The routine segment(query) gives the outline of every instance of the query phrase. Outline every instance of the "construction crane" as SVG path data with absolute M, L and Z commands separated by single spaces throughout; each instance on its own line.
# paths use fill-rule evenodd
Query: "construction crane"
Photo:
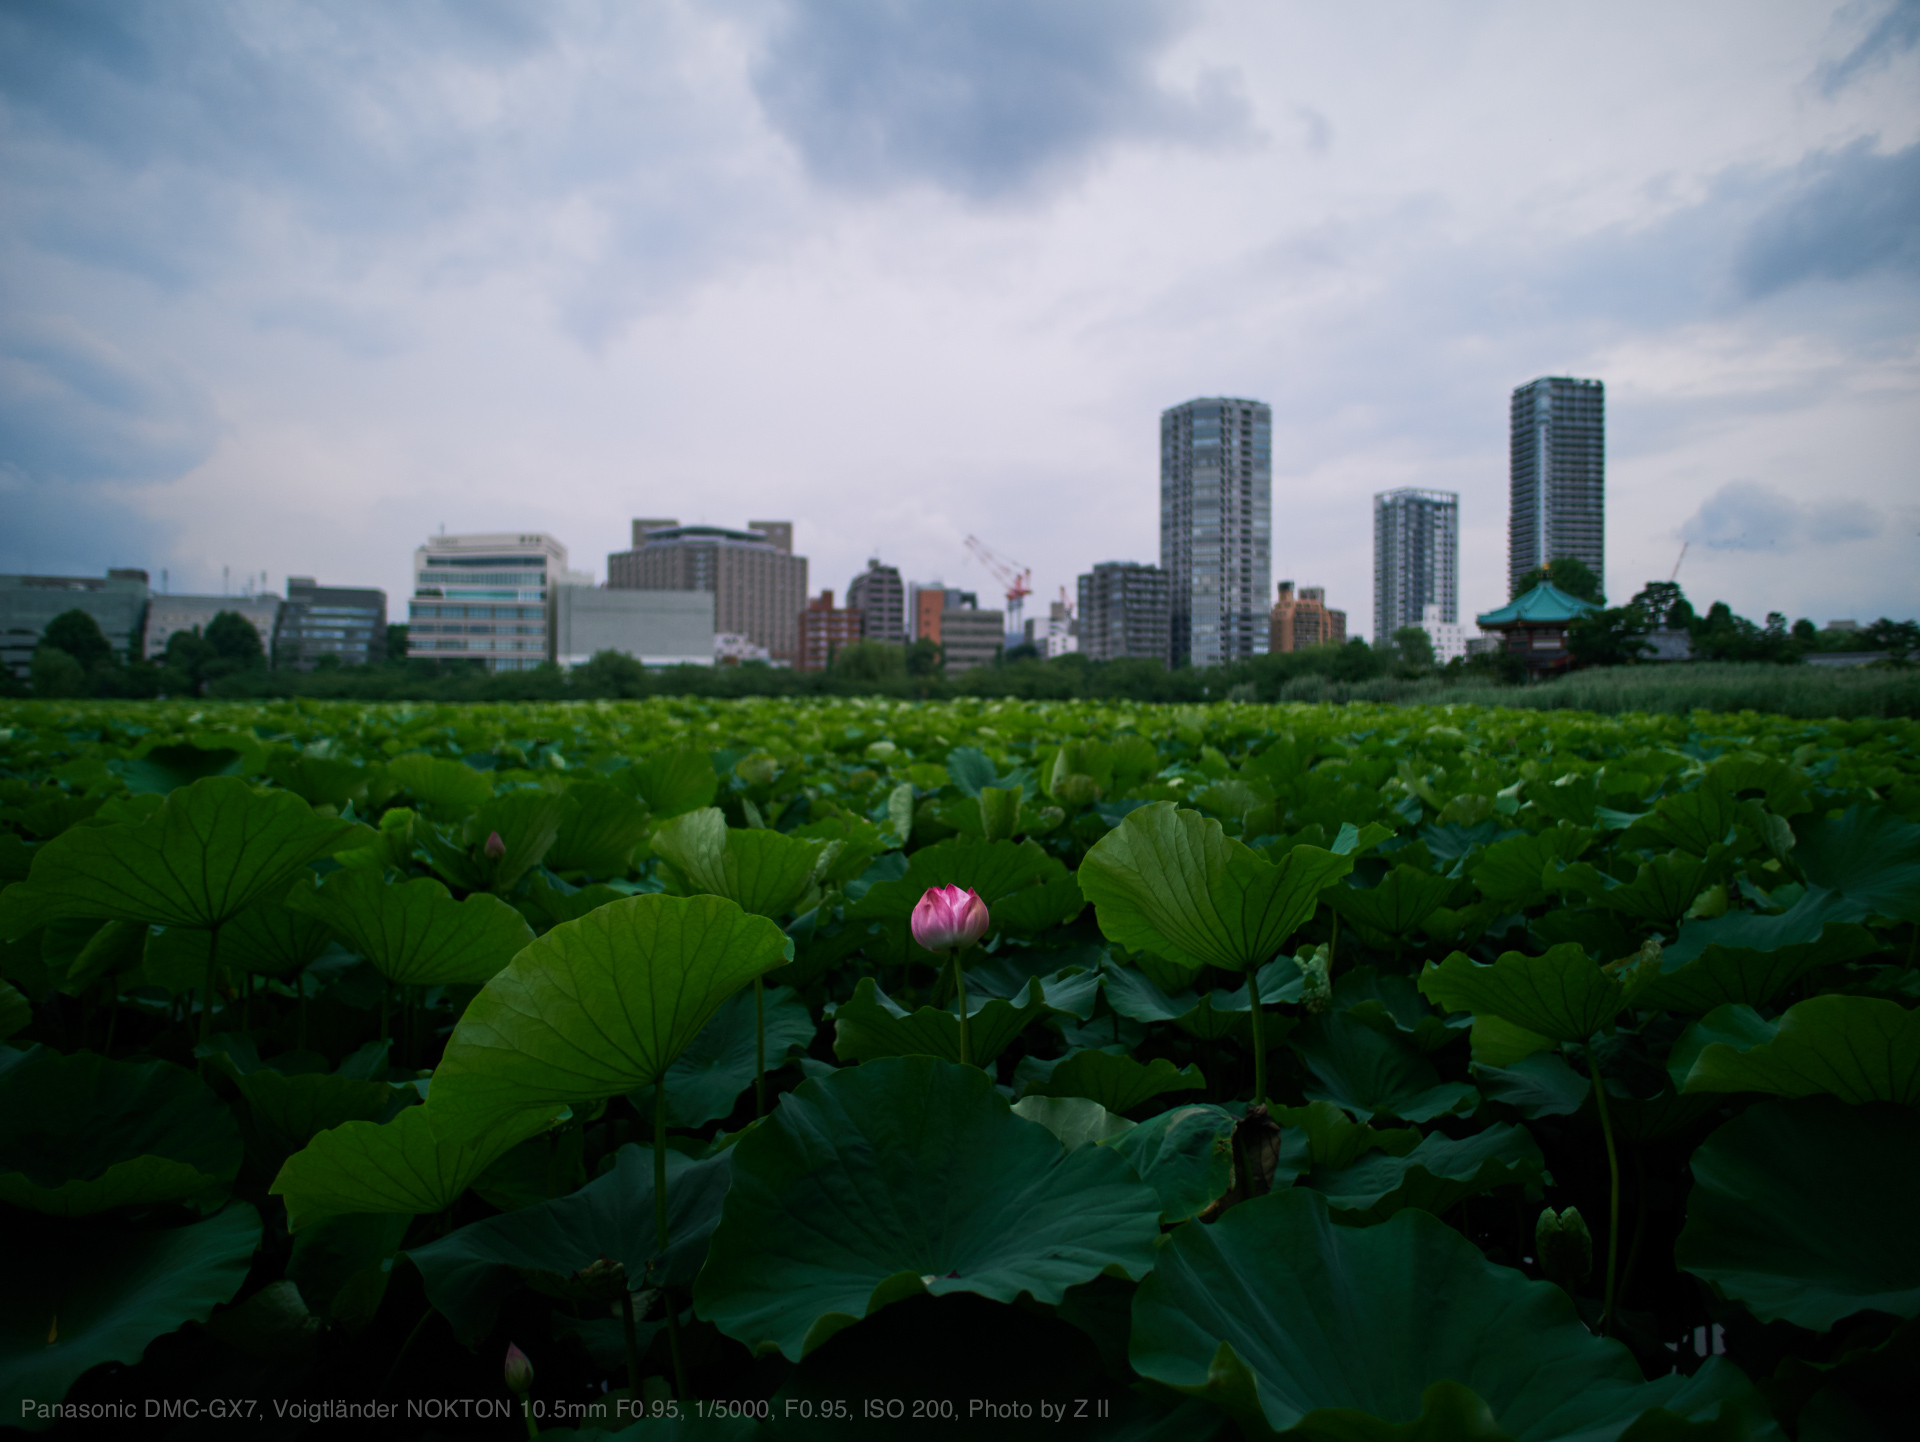
M 1007 630 L 1009 634 L 1023 632 L 1024 599 L 1032 593 L 1030 568 L 1022 567 L 1000 556 L 975 536 L 970 535 L 965 538 L 965 545 L 1001 584 L 1005 594 Z

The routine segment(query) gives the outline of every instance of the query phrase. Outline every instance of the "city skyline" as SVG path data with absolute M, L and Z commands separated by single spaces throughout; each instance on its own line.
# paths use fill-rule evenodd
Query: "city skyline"
M 8 256 L 0 319 L 0 571 L 82 575 L 140 565 L 181 592 L 219 593 L 221 575 L 311 575 L 406 596 L 405 553 L 368 538 L 525 529 L 563 536 L 596 572 L 634 514 L 667 504 L 690 523 L 784 514 L 819 577 L 840 588 L 876 551 L 907 574 L 997 594 L 960 542 L 976 534 L 1053 595 L 1100 556 L 1154 557 L 1156 414 L 1188 395 L 1254 395 L 1273 406 L 1276 526 L 1271 574 L 1323 581 L 1372 635 L 1367 497 L 1408 486 L 1460 493 L 1462 614 L 1505 601 L 1510 390 L 1534 376 L 1606 378 L 1609 596 L 1672 573 L 1696 600 L 1824 620 L 1909 612 L 1920 521 L 1920 273 L 1909 242 L 1920 179 L 1920 26 L 1882 0 L 1542 13 L 1516 4 L 1393 6 L 1375 18 L 1307 6 L 1137 0 L 1024 7 L 776 0 L 751 7 L 451 7 L 418 13 L 290 0 L 265 12 L 212 0 L 194 7 L 14 7 L 0 22 L 11 65 L 0 79 L 0 243 Z

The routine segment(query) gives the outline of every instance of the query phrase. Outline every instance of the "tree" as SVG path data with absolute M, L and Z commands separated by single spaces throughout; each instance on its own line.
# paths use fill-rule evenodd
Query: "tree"
M 256 669 L 265 665 L 266 659 L 265 647 L 258 631 L 246 618 L 232 611 L 221 611 L 214 616 L 205 629 L 204 638 L 218 659 L 238 663 L 236 669 Z
M 406 624 L 390 623 L 385 627 L 385 657 L 388 662 L 401 662 L 407 659 L 409 652 L 409 628 Z
M 1920 649 L 1920 623 L 1912 621 L 1897 622 L 1883 616 L 1860 634 L 1871 649 L 1889 651 L 1896 659 L 1907 660 L 1916 649 Z
M 1544 582 L 1550 582 L 1568 595 L 1600 605 L 1606 604 L 1599 578 L 1582 562 L 1575 557 L 1563 556 L 1528 572 L 1515 583 L 1510 599 L 1516 599 Z
M 575 688 L 600 696 L 613 697 L 639 697 L 645 694 L 645 669 L 640 661 L 628 654 L 610 649 L 604 649 L 594 653 L 588 661 L 573 672 Z
M 1362 638 L 1349 639 L 1337 652 L 1325 670 L 1331 680 L 1350 683 L 1374 679 L 1384 675 L 1390 667 L 1391 658 L 1387 653 L 1377 652 Z
M 1431 638 L 1421 626 L 1404 626 L 1394 631 L 1391 638 L 1393 652 L 1400 663 L 1417 670 L 1428 670 L 1434 666 L 1436 657 Z
M 906 668 L 909 676 L 926 677 L 942 674 L 944 670 L 944 647 L 928 638 L 919 638 L 906 647 Z
M 835 652 L 829 670 L 838 679 L 856 682 L 873 682 L 904 678 L 908 675 L 909 655 L 906 647 L 876 639 L 865 639 L 851 643 Z
M 35 696 L 52 698 L 69 698 L 84 695 L 87 689 L 87 675 L 80 662 L 63 649 L 43 644 L 34 651 L 31 663 L 31 677 Z
M 92 615 L 83 610 L 76 608 L 62 613 L 49 621 L 40 644 L 63 652 L 74 659 L 85 670 L 112 663 L 112 647 Z
M 1653 649 L 1645 638 L 1654 627 L 1651 616 L 1636 603 L 1626 606 L 1589 612 L 1576 618 L 1568 627 L 1567 648 L 1575 663 L 1581 666 L 1604 667 L 1631 664 Z
M 1650 582 L 1631 599 L 1630 605 L 1640 610 L 1645 616 L 1650 629 L 1684 629 L 1686 622 L 1692 619 L 1692 610 L 1677 582 Z

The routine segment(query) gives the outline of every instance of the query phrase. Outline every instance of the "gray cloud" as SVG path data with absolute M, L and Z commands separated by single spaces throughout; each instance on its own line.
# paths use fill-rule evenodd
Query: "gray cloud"
M 208 392 L 173 364 L 143 362 L 63 317 L 11 320 L 0 333 L 0 463 L 29 478 L 56 482 L 146 480 L 177 475 L 204 460 L 218 437 L 218 420 Z
M 1839 152 L 1814 157 L 1797 169 L 1798 190 L 1765 212 L 1755 221 L 1736 264 L 1737 277 L 1747 294 L 1759 297 L 1811 279 L 1850 280 L 1881 271 L 1920 277 L 1920 143 L 1891 154 L 1875 154 L 1863 140 Z
M 1872 538 L 1884 523 L 1879 513 L 1860 501 L 1843 498 L 1803 504 L 1769 486 L 1749 481 L 1734 481 L 1720 487 L 1680 528 L 1681 539 L 1715 550 L 1788 553 L 1809 544 L 1827 544 Z
M 1895 0 L 1891 7 L 1856 45 L 1844 57 L 1820 67 L 1817 77 L 1822 92 L 1830 98 L 1860 75 L 1889 62 L 1894 56 L 1912 48 L 1920 38 L 1920 0 Z
M 1117 140 L 1154 139 L 1205 145 L 1244 136 L 1249 114 L 1232 75 L 1215 71 L 1189 96 L 1165 90 L 1153 74 L 1154 62 L 1187 25 L 1187 7 L 1167 0 L 1056 0 L 1040 6 L 1017 0 L 789 0 L 754 70 L 755 89 L 771 121 L 796 146 L 814 176 L 849 189 L 876 191 L 921 181 L 976 200 L 1027 193 L 1040 183 L 1076 171 Z

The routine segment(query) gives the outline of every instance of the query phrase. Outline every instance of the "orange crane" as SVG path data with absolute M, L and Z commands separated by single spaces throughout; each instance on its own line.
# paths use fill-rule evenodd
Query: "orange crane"
M 1009 634 L 1023 632 L 1024 599 L 1032 593 L 1030 568 L 1023 567 L 1000 556 L 975 536 L 970 535 L 965 538 L 966 546 L 1002 585 L 1005 594 L 1007 629 Z

